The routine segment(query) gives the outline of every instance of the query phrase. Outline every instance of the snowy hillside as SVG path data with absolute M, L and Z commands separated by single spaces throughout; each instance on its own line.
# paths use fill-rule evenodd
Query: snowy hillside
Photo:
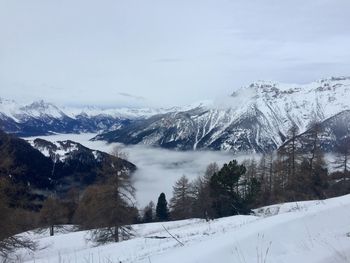
M 201 149 L 228 150 L 235 152 L 264 152 L 275 149 L 283 143 L 287 136 L 288 129 L 294 124 L 298 126 L 301 133 L 305 131 L 312 120 L 323 121 L 345 110 L 350 109 L 350 103 L 348 99 L 350 94 L 350 78 L 346 77 L 325 79 L 305 85 L 282 84 L 269 82 L 258 82 L 242 88 L 233 93 L 230 97 L 223 101 L 210 106 L 202 105 L 186 111 L 179 111 L 156 116 L 148 119 L 135 121 L 117 130 L 96 136 L 96 140 L 105 140 L 111 142 L 120 142 L 128 144 L 144 144 L 184 150 Z
M 163 223 L 154 223 L 135 226 L 135 238 L 130 240 L 97 247 L 85 242 L 84 237 L 89 235 L 85 232 L 79 232 L 62 234 L 54 237 L 46 237 L 42 235 L 33 234 L 43 249 L 31 254 L 25 251 L 18 251 L 17 255 L 21 262 L 49 262 L 100 263 L 117 262 L 188 263 L 193 262 L 248 263 L 285 263 L 306 262 L 311 263 L 350 262 L 350 230 L 349 223 L 350 195 L 321 201 L 311 201 L 276 205 L 259 209 L 256 216 L 236 216 L 223 218 L 208 222 L 196 219 Z M 183 244 L 182 245 L 174 239 L 164 230 L 163 226 Z
M 332 153 L 336 152 L 340 145 L 344 145 L 349 137 L 350 125 L 350 110 L 346 110 L 327 119 L 320 124 L 319 143 L 321 148 L 323 152 Z M 301 153 L 310 151 L 312 147 L 309 143 L 313 135 L 313 129 L 311 128 L 297 136 L 295 142 L 296 150 Z M 292 141 L 288 140 L 281 146 L 283 147 L 291 145 Z

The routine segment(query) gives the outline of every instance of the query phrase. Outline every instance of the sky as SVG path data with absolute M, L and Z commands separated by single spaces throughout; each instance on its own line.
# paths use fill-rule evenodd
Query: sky
M 305 83 L 331 76 L 350 75 L 350 0 L 344 0 L 145 0 L 0 0 L 0 96 L 21 101 L 42 99 L 59 104 L 72 105 L 120 106 L 141 107 L 166 107 L 189 104 L 201 100 L 214 99 L 231 94 L 234 90 L 257 80 L 270 80 L 289 83 Z

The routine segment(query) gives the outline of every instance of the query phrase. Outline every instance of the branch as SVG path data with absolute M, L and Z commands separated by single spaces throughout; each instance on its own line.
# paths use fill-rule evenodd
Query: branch
M 167 230 L 163 224 L 162 226 L 167 233 L 174 239 L 182 246 L 184 246 L 184 244 L 180 241 Z

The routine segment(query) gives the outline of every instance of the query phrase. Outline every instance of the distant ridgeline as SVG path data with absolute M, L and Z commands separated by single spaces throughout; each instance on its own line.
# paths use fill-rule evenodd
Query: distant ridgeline
M 63 197 L 72 189 L 83 190 L 88 186 L 104 179 L 103 169 L 105 165 L 113 165 L 115 171 L 125 170 L 132 172 L 136 169 L 135 165 L 127 161 L 103 152 L 92 150 L 85 147 L 78 143 L 71 141 L 65 141 L 53 143 L 41 139 L 37 139 L 29 143 L 24 140 L 0 131 L 0 178 L 5 179 L 14 187 L 8 191 L 13 191 L 12 196 L 16 199 L 23 198 L 27 203 L 26 205 L 34 208 L 40 205 L 43 199 L 48 196 L 55 195 Z
M 234 153 L 268 153 L 278 148 L 290 139 L 290 128 L 296 127 L 299 135 L 306 136 L 313 123 L 319 123 L 323 130 L 323 149 L 331 152 L 344 136 L 349 136 L 350 103 L 349 99 L 350 93 L 350 77 L 324 79 L 307 85 L 296 85 L 262 82 L 254 83 L 237 91 L 227 100 L 225 105 L 201 106 L 184 111 L 178 111 L 155 116 L 145 119 L 134 120 L 129 124 L 113 131 L 109 131 L 98 135 L 93 139 L 128 144 L 147 144 L 167 148 L 183 150 L 197 150 L 205 149 L 230 151 Z
M 140 144 L 179 150 L 223 150 L 235 153 L 270 153 L 289 141 L 290 137 L 289 131 L 293 127 L 297 127 L 299 138 L 307 136 L 310 126 L 317 121 L 323 129 L 322 148 L 326 151 L 332 152 L 342 139 L 350 135 L 349 129 L 350 91 L 350 77 L 333 77 L 303 85 L 289 84 L 261 81 L 239 89 L 230 96 L 222 103 L 198 103 L 188 107 L 164 109 L 116 109 L 106 110 L 94 108 L 72 111 L 41 101 L 24 106 L 8 100 L 0 100 L 0 129 L 20 136 L 43 135 L 57 133 L 100 132 L 94 139 L 127 144 Z

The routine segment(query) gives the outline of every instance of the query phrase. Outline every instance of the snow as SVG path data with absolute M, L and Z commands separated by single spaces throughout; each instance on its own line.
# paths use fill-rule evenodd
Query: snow
M 162 223 L 135 225 L 135 237 L 130 240 L 96 247 L 91 243 L 85 241 L 84 237 L 88 236 L 88 232 L 78 232 L 63 234 L 53 237 L 45 237 L 31 233 L 27 234 L 34 237 L 43 249 L 37 251 L 32 254 L 25 251 L 17 251 L 17 255 L 24 262 L 72 262 L 76 263 L 93 262 L 103 263 L 112 262 L 193 263 L 197 262 L 244 263 L 251 262 L 264 263 L 287 263 L 304 262 L 311 263 L 350 262 L 350 239 L 349 235 L 350 201 L 350 195 L 320 201 L 313 201 L 282 204 L 268 207 L 279 211 L 269 214 L 264 213 L 257 216 L 235 216 L 209 221 L 194 219 Z M 163 225 L 173 235 L 185 245 L 182 246 L 165 231 Z M 165 237 L 159 240 L 151 237 Z M 263 208 L 259 211 L 265 211 L 269 208 Z
M 63 111 L 69 116 L 74 118 L 79 115 L 85 115 L 88 117 L 93 117 L 101 115 L 110 116 L 116 118 L 128 118 L 132 119 L 141 118 L 146 118 L 150 117 L 154 115 L 161 114 L 178 110 L 178 108 L 117 108 L 119 107 L 111 108 L 102 108 L 94 106 L 89 106 L 87 107 L 77 108 L 69 107 L 63 107 Z
M 75 107 L 71 107 L 65 106 L 59 107 L 51 103 L 48 103 L 42 100 L 36 101 L 25 105 L 21 105 L 14 101 L 0 98 L 0 113 L 15 120 L 16 122 L 20 122 L 24 121 L 30 117 L 37 118 L 45 117 L 62 118 L 67 116 L 74 119 L 79 115 L 84 115 L 88 117 L 107 116 L 115 118 L 127 118 L 131 119 L 142 118 L 147 118 L 154 115 L 183 110 L 187 110 L 196 107 L 209 104 L 206 102 L 199 102 L 199 103 L 182 107 L 162 108 L 126 108 L 118 107 L 104 108 L 95 106 Z
M 297 125 L 300 133 L 305 132 L 311 122 L 315 120 L 322 121 L 350 108 L 350 104 L 348 99 L 350 92 L 350 78 L 331 78 L 301 85 L 260 81 L 239 89 L 226 99 L 194 104 L 187 109 L 183 108 L 150 122 L 145 121 L 143 126 L 131 130 L 127 127 L 121 128 L 120 134 L 138 138 L 140 144 L 162 146 L 172 142 L 176 149 L 190 150 L 213 149 L 235 152 L 243 151 L 256 152 L 275 148 L 283 144 L 284 138 L 293 124 Z
M 67 145 L 68 141 L 67 140 L 59 141 L 51 141 L 56 147 L 56 149 L 52 149 L 47 146 L 40 145 L 36 145 L 35 143 L 35 139 L 39 137 L 28 137 L 30 138 L 26 138 L 26 141 L 30 143 L 32 147 L 33 147 L 40 151 L 44 156 L 48 157 L 52 157 L 52 155 L 53 155 L 61 161 L 64 161 L 69 155 L 71 153 L 78 150 L 78 145 L 74 143 L 69 143 L 69 148 Z M 93 153 L 96 160 L 97 156 L 97 152 L 95 151 Z M 54 139 L 58 135 L 53 135 Z M 40 138 L 46 138 L 44 137 L 46 136 L 42 137 Z
M 0 98 L 0 113 L 4 114 L 6 116 L 15 120 L 15 121 L 19 121 L 18 120 L 16 116 L 17 111 L 18 112 L 20 107 L 16 102 L 12 100 L 8 100 L 6 99 Z
M 67 107 L 59 108 L 52 104 L 41 101 L 22 107 L 11 101 L 0 100 L 0 113 L 10 117 L 20 123 L 30 117 L 49 117 L 60 118 L 64 116 L 76 118 L 80 115 L 88 117 L 107 116 L 115 118 L 126 118 L 130 119 L 147 118 L 159 114 L 169 113 L 151 122 L 146 121 L 144 127 L 129 131 L 127 127 L 115 125 L 114 129 L 126 129 L 128 136 L 138 138 L 141 144 L 157 146 L 171 142 L 179 142 L 173 144 L 179 149 L 190 150 L 211 149 L 231 151 L 233 152 L 243 150 L 251 152 L 259 152 L 263 149 L 271 149 L 280 146 L 283 142 L 282 133 L 285 137 L 289 129 L 295 123 L 299 128 L 300 133 L 305 132 L 311 121 L 316 120 L 322 121 L 350 108 L 349 98 L 350 90 L 350 77 L 333 77 L 302 85 L 279 83 L 268 81 L 260 81 L 239 89 L 230 96 L 222 100 L 208 101 L 201 101 L 187 106 L 164 109 L 140 108 L 105 108 L 93 107 L 73 108 Z M 256 126 L 250 127 L 250 120 L 256 121 Z M 107 127 L 100 127 L 102 133 Z M 247 146 L 242 144 L 242 140 L 246 142 Z M 244 123 L 249 123 L 246 129 Z
M 50 103 L 47 103 L 42 100 L 38 101 L 36 101 L 28 105 L 21 107 L 20 110 L 21 111 L 27 115 L 35 118 L 39 118 L 45 116 L 49 116 L 55 118 L 61 118 L 65 116 L 65 115 L 59 108 L 54 105 Z

